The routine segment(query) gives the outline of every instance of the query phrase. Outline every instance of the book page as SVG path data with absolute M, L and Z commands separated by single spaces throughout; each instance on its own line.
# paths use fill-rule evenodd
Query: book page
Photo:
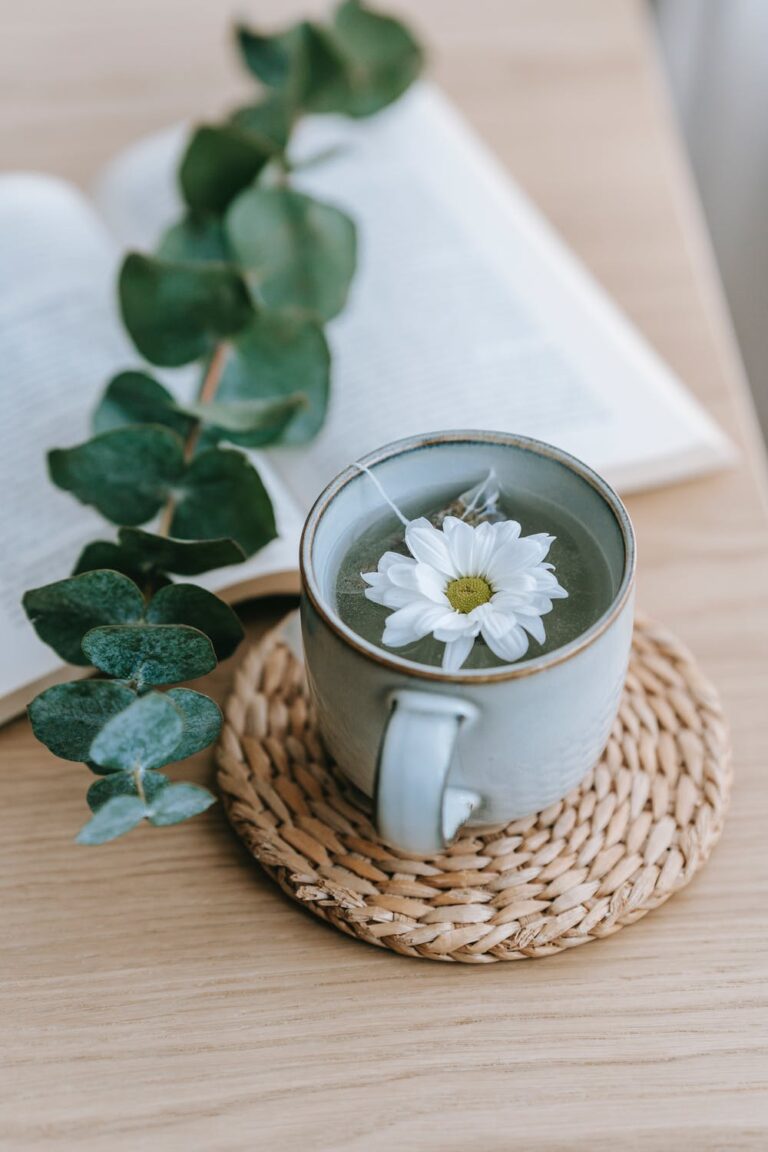
M 719 429 L 621 314 L 436 89 L 421 83 L 393 106 L 369 120 L 317 117 L 300 125 L 293 157 L 305 159 L 332 149 L 333 157 L 296 174 L 302 188 L 347 210 L 358 223 L 359 265 L 347 307 L 328 329 L 334 355 L 333 386 L 329 417 L 318 438 L 306 447 L 270 452 L 277 471 L 305 508 L 329 479 L 353 460 L 388 441 L 413 434 L 456 428 L 485 428 L 535 436 L 558 445 L 589 462 L 624 492 L 689 476 L 727 463 L 731 449 Z M 185 128 L 181 126 L 136 145 L 109 169 L 99 191 L 100 206 L 122 241 L 150 245 L 180 210 L 174 170 L 184 144 Z
M 338 144 L 341 150 L 336 158 L 299 176 L 305 189 L 345 207 L 359 224 L 360 265 L 347 310 L 330 327 L 336 365 L 331 418 L 304 456 L 294 451 L 280 468 L 287 483 L 303 494 L 363 453 L 401 436 L 454 428 L 482 428 L 534 436 L 553 443 L 584 459 L 624 492 L 663 483 L 721 465 L 730 458 L 730 447 L 719 429 L 622 315 L 436 89 L 420 85 L 390 110 L 369 122 L 314 122 L 299 143 L 303 156 Z
M 102 534 L 102 518 L 50 484 L 46 468 L 46 452 L 50 447 L 72 445 L 88 437 L 89 412 L 109 374 L 129 360 L 129 351 L 117 319 L 113 290 L 115 249 L 105 229 L 85 200 L 67 185 L 43 176 L 19 174 L 0 178 L 0 357 L 5 383 L 0 395 L 0 422 L 3 444 L 0 456 L 0 539 L 0 696 L 53 671 L 61 662 L 36 636 L 19 603 L 24 590 L 67 575 L 85 542 Z
M 5 382 L 0 394 L 1 451 L 0 456 L 0 539 L 0 697 L 52 675 L 62 666 L 57 656 L 37 638 L 19 603 L 24 591 L 68 576 L 82 547 L 93 539 L 114 539 L 114 528 L 48 480 L 45 455 L 51 447 L 69 447 L 90 437 L 90 416 L 106 383 L 119 370 L 143 365 L 120 325 L 115 290 L 118 251 L 92 207 L 74 188 L 56 180 L 31 173 L 0 177 L 0 358 Z M 261 471 L 274 503 L 281 537 L 242 566 L 209 574 L 204 581 L 213 589 L 296 567 L 301 515 L 268 466 Z M 0 719 L 12 714 L 0 706 Z

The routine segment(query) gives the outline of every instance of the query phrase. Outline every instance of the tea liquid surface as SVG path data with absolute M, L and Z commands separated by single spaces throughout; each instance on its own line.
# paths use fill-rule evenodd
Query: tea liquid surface
M 522 526 L 522 535 L 545 532 L 556 537 L 546 560 L 554 565 L 556 578 L 569 594 L 567 598 L 553 601 L 552 611 L 542 617 L 546 634 L 543 646 L 530 636 L 528 651 L 522 660 L 532 659 L 570 643 L 591 627 L 610 606 L 616 591 L 606 557 L 587 527 L 565 509 L 530 492 L 518 494 L 502 493 L 498 508 L 503 518 L 517 520 Z M 360 535 L 343 558 L 336 584 L 336 609 L 342 620 L 356 633 L 382 650 L 416 663 L 441 666 L 444 644 L 428 636 L 404 647 L 390 648 L 381 643 L 384 624 L 391 610 L 367 600 L 361 572 L 375 571 L 382 553 L 390 550 L 410 556 L 404 540 L 404 527 L 392 512 L 386 512 Z M 498 667 L 504 665 L 478 636 L 463 669 Z M 446 509 L 456 494 L 448 493 L 445 500 L 429 508 L 403 508 L 409 517 L 425 516 L 429 519 Z

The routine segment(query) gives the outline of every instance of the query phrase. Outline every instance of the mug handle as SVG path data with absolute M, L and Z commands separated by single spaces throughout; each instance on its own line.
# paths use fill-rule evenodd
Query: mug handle
M 480 796 L 470 790 L 447 786 L 446 781 L 461 723 L 474 718 L 478 712 L 474 706 L 458 698 L 407 689 L 394 692 L 390 698 L 392 707 L 385 730 L 379 754 L 375 793 L 375 824 L 382 838 L 401 850 L 414 855 L 433 855 L 443 851 L 480 802 Z

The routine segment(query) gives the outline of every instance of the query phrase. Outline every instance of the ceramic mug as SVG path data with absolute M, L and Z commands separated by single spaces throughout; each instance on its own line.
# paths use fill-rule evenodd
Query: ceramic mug
M 493 468 L 503 491 L 529 491 L 566 507 L 586 525 L 599 544 L 610 571 L 613 599 L 605 613 L 575 640 L 547 654 L 494 668 L 445 673 L 440 668 L 413 663 L 358 636 L 341 620 L 335 608 L 335 587 L 341 561 L 356 537 L 386 510 L 376 484 L 354 464 L 343 472 L 324 490 L 308 516 L 301 541 L 302 629 L 308 679 L 324 743 L 343 773 L 373 801 L 374 820 L 381 838 L 406 852 L 427 855 L 441 852 L 463 825 L 499 824 L 539 811 L 566 795 L 594 765 L 605 746 L 618 708 L 629 658 L 633 624 L 635 545 L 628 513 L 611 487 L 587 466 L 561 450 L 532 439 L 500 433 L 463 431 L 413 437 L 384 447 L 358 461 L 370 470 L 396 505 L 410 507 L 417 496 L 423 507 L 439 506 L 447 491 L 461 492 Z

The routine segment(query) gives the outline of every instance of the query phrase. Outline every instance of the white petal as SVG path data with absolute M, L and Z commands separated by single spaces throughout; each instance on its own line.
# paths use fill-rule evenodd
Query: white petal
M 399 568 L 410 566 L 416 568 L 416 562 L 408 557 L 402 557 L 395 553 L 385 553 L 380 562 L 380 569 L 376 572 L 361 573 L 362 578 L 370 586 L 364 590 L 366 597 L 373 602 L 392 608 L 398 608 L 404 605 L 414 598 L 413 591 L 407 590 L 393 582 L 391 574 Z
M 467 635 L 476 636 L 479 631 L 479 623 L 469 615 L 456 612 L 451 609 L 433 630 L 435 638 L 442 641 L 449 641 L 461 635 Z
M 421 598 L 407 604 L 391 614 L 385 622 L 382 642 L 388 646 L 399 647 L 416 641 L 431 633 L 433 629 L 445 615 L 445 609 Z
M 528 642 L 527 637 L 513 616 L 502 613 L 489 603 L 481 606 L 473 611 L 472 615 L 480 625 L 482 636 L 493 652 L 501 658 L 507 661 L 515 660 L 527 650 Z
M 538 643 L 544 645 L 546 638 L 544 623 L 539 615 L 527 615 L 520 617 L 519 623 Z
M 534 533 L 525 538 L 525 539 L 537 542 L 542 549 L 542 553 L 541 560 L 545 558 L 549 551 L 553 542 L 557 538 L 546 533 Z
M 526 597 L 537 591 L 538 587 L 538 582 L 534 574 L 529 569 L 496 577 L 492 582 L 495 593 L 516 595 Z
M 528 639 L 525 632 L 519 625 L 515 624 L 503 631 L 497 631 L 490 620 L 484 623 L 481 630 L 484 639 L 495 655 L 506 662 L 514 662 L 524 655 L 528 649 Z
M 495 523 L 491 525 L 494 535 L 495 547 L 500 548 L 506 544 L 518 538 L 521 533 L 521 527 L 520 523 L 514 520 L 507 520 Z
M 410 559 L 407 565 L 392 565 L 387 572 L 388 579 L 397 587 L 410 589 L 413 593 L 422 595 L 435 602 L 447 607 L 449 603 L 445 593 L 446 577 L 429 565 Z
M 474 636 L 463 636 L 446 643 L 443 655 L 442 664 L 443 670 L 447 672 L 457 672 L 462 666 L 471 652 L 474 642 Z
M 541 615 L 551 610 L 552 606 L 551 600 L 544 594 L 530 591 L 525 593 L 498 592 L 492 597 L 490 604 L 496 612 L 512 616 L 519 614 L 529 615 L 534 614 Z
M 419 561 L 436 569 L 449 578 L 455 578 L 458 574 L 452 562 L 444 533 L 431 525 L 427 519 L 423 517 L 410 522 L 406 528 L 405 535 L 406 544 L 414 557 Z
M 518 607 L 516 611 L 521 623 L 524 623 L 523 617 L 527 617 L 533 615 L 543 616 L 551 612 L 553 607 L 552 601 L 548 597 L 538 594 L 535 596 L 530 597 L 527 603 Z
M 528 537 L 522 537 L 507 544 L 495 551 L 488 568 L 488 579 L 494 587 L 499 587 L 502 580 L 512 575 L 533 567 L 539 563 L 543 557 L 543 547 L 541 543 Z
M 478 574 L 472 568 L 475 530 L 468 524 L 454 517 L 446 517 L 443 523 L 443 529 L 447 545 L 455 571 L 460 576 L 469 576 Z
M 402 607 L 414 601 L 414 593 L 407 589 L 399 588 L 391 584 L 384 576 L 379 576 L 379 581 L 364 590 L 366 598 L 375 603 L 394 609 Z
M 493 525 L 484 522 L 474 527 L 455 517 L 446 517 L 443 526 L 451 556 L 459 573 L 464 576 L 484 576 L 497 543 Z
M 544 593 L 551 598 L 568 598 L 568 591 L 560 585 L 552 573 L 547 572 L 541 573 L 536 572 L 536 576 L 537 590 Z
M 412 558 L 404 554 L 392 551 L 386 551 L 380 558 L 378 562 L 378 571 L 382 573 L 388 571 L 388 569 L 394 565 L 405 563 L 413 563 Z
M 491 525 L 487 523 L 481 523 L 474 530 L 471 570 L 471 575 L 480 576 L 485 576 L 492 556 L 497 546 L 496 538 Z

